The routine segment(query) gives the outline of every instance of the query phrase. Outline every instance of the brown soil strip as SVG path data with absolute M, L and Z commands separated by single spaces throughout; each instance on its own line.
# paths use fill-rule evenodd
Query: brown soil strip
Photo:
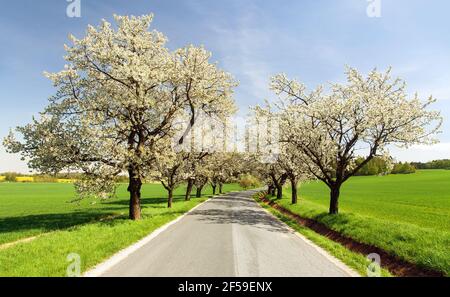
M 350 250 L 364 255 L 365 256 L 372 253 L 378 253 L 382 259 L 381 266 L 390 271 L 394 276 L 411 277 L 441 277 L 445 275 L 442 272 L 420 267 L 418 265 L 408 262 L 377 247 L 363 243 L 358 242 L 351 238 L 345 236 L 331 229 L 325 225 L 312 219 L 302 217 L 296 214 L 274 202 L 269 200 L 264 196 L 259 197 L 259 199 L 266 204 L 277 210 L 283 214 L 293 219 L 298 223 L 344 246 Z

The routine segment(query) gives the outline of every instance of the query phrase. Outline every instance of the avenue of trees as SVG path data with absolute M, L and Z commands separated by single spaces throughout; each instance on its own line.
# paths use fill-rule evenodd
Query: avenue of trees
M 232 97 L 233 89 L 237 84 L 233 77 L 210 61 L 211 54 L 202 47 L 188 46 L 171 52 L 166 46 L 167 38 L 160 32 L 149 29 L 153 16 L 147 15 L 139 17 L 114 16 L 115 24 L 104 21 L 98 27 L 88 26 L 85 38 L 70 37 L 72 44 L 65 46 L 67 64 L 61 72 L 46 74 L 58 91 L 49 100 L 49 105 L 30 124 L 16 128 L 21 137 L 17 139 L 12 132 L 3 142 L 9 152 L 20 153 L 27 159 L 30 168 L 43 173 L 53 173 L 67 170 L 84 172 L 84 178 L 75 185 L 80 195 L 97 195 L 105 197 L 114 192 L 114 177 L 127 172 L 130 197 L 129 217 L 135 221 L 141 218 L 140 200 L 143 181 L 159 167 L 165 169 L 161 174 L 169 195 L 182 178 L 176 171 L 184 171 L 177 162 L 194 160 L 196 156 L 181 156 L 172 152 L 172 141 L 176 134 L 182 135 L 177 142 L 183 144 L 183 132 L 176 123 L 179 118 L 188 118 L 193 123 L 197 114 L 201 112 L 212 118 L 224 120 L 235 112 L 235 105 Z M 204 184 L 201 172 L 195 172 L 195 182 L 198 190 Z
M 309 92 L 304 85 L 281 74 L 272 78 L 271 88 L 280 99 L 275 103 L 255 108 L 255 122 L 268 121 L 277 122 L 279 126 L 278 153 L 275 162 L 266 166 L 263 170 L 270 192 L 280 188 L 288 179 L 292 183 L 292 203 L 297 203 L 297 182 L 302 179 L 313 178 L 321 181 L 328 186 L 330 193 L 329 214 L 337 214 L 339 210 L 340 187 L 351 177 L 357 174 L 368 165 L 389 159 L 387 150 L 389 145 L 408 147 L 415 144 L 432 144 L 438 141 L 433 137 L 439 130 L 442 120 L 439 112 L 428 110 L 429 105 L 436 101 L 431 97 L 423 103 L 415 94 L 411 99 L 406 92 L 406 83 L 400 79 L 391 77 L 391 69 L 383 73 L 374 70 L 365 77 L 355 69 L 349 67 L 346 72 L 347 80 L 344 84 L 332 83 L 327 91 L 321 86 Z M 391 171 L 387 168 L 380 171 Z M 407 168 L 397 168 L 401 171 Z M 402 164 L 397 166 L 406 167 Z
M 172 51 L 166 47 L 167 38 L 157 30 L 149 31 L 153 16 L 147 15 L 142 17 L 115 16 L 115 25 L 104 21 L 97 27 L 89 26 L 85 36 L 80 39 L 71 36 L 72 45 L 65 45 L 67 64 L 61 72 L 46 74 L 57 90 L 46 108 L 29 124 L 12 131 L 3 141 L 8 152 L 21 154 L 31 168 L 43 174 L 66 172 L 81 173 L 75 187 L 80 197 L 93 196 L 107 198 L 114 192 L 116 182 L 126 174 L 129 194 L 129 218 L 135 220 L 141 219 L 141 187 L 146 180 L 159 180 L 167 191 L 168 207 L 172 206 L 174 190 L 182 184 L 186 185 L 185 199 L 189 200 L 192 195 L 201 196 L 204 187 L 210 183 L 214 193 L 221 193 L 224 183 L 240 181 L 243 188 L 257 187 L 260 180 L 267 186 L 269 194 L 282 198 L 284 185 L 291 185 L 292 203 L 298 203 L 298 187 L 303 181 L 315 179 L 323 182 L 330 190 L 329 214 L 338 214 L 341 186 L 352 176 L 408 171 L 413 170 L 404 164 L 392 166 L 387 149 L 389 145 L 407 146 L 417 144 L 431 144 L 436 142 L 434 136 L 440 128 L 441 118 L 439 112 L 427 110 L 434 98 L 422 102 L 416 95 L 409 99 L 403 80 L 391 78 L 391 69 L 383 73 L 374 70 L 365 77 L 352 67 L 346 70 L 347 82 L 342 84 L 331 84 L 328 90 L 321 86 L 308 92 L 303 84 L 282 74 L 271 78 L 271 88 L 278 98 L 276 102 L 253 108 L 252 123 L 258 127 L 256 135 L 245 135 L 247 153 L 228 149 L 227 136 L 229 119 L 236 111 L 232 90 L 238 85 L 231 75 L 210 61 L 211 54 L 202 47 L 188 46 Z M 207 118 L 207 125 L 198 126 L 200 114 Z M 251 139 L 255 142 L 254 151 L 249 150 Z

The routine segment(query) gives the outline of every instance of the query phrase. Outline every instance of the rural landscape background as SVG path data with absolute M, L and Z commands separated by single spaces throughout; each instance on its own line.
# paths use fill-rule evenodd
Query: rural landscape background
M 432 5 L 424 1 L 369 1 L 347 0 L 338 5 L 329 1 L 294 1 L 284 7 L 274 1 L 221 1 L 140 1 L 127 5 L 119 1 L 79 2 L 44 3 L 23 0 L 7 4 L 0 21 L 1 48 L 0 93 L 3 115 L 0 121 L 0 239 L 0 276 L 81 276 L 120 251 L 205 202 L 240 191 L 297 232 L 362 276 L 450 276 L 450 148 L 448 68 L 450 64 L 450 26 L 442 15 L 450 6 L 443 0 Z

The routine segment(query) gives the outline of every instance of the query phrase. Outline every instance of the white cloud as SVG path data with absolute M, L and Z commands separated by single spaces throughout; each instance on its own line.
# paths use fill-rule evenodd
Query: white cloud
M 8 154 L 0 144 L 0 172 L 6 172 L 11 171 L 23 173 L 27 173 L 30 171 L 27 166 L 26 162 L 21 160 L 19 155 L 15 154 Z
M 450 159 L 450 142 L 444 142 L 430 146 L 424 145 L 416 145 L 406 149 L 395 147 L 391 148 L 390 151 L 391 154 L 396 160 L 404 162 L 426 162 L 439 159 Z

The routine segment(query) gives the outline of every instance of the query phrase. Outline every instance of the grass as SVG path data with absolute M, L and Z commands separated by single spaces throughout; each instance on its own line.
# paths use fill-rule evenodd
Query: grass
M 320 221 L 332 229 L 358 241 L 379 247 L 408 261 L 417 264 L 422 267 L 434 269 L 450 275 L 450 171 L 444 170 L 423 170 L 411 175 L 396 175 L 352 178 L 342 187 L 340 201 L 340 214 L 336 216 L 328 215 L 329 192 L 324 184 L 317 182 L 310 182 L 299 187 L 300 199 L 298 205 L 292 205 L 290 201 L 290 189 L 286 188 L 283 199 L 276 202 L 297 214 Z
M 0 276 L 65 276 L 68 263 L 66 257 L 71 253 L 78 253 L 81 257 L 82 271 L 85 271 L 106 259 L 119 250 L 131 244 L 207 199 L 206 195 L 211 195 L 211 189 L 205 188 L 203 198 L 195 198 L 186 202 L 183 197 L 184 187 L 175 190 L 173 209 L 166 208 L 166 193 L 162 186 L 155 184 L 147 184 L 143 186 L 142 197 L 142 211 L 143 219 L 137 222 L 133 222 L 126 219 L 128 212 L 128 199 L 125 185 L 120 186 L 118 190 L 118 198 L 105 201 L 93 200 L 85 200 L 78 204 L 70 203 L 74 196 L 73 186 L 69 184 L 60 184 L 54 183 L 42 184 L 0 183 L 0 245 L 33 236 L 40 235 L 35 239 L 29 242 L 18 243 L 8 248 L 0 249 Z M 239 190 L 239 185 L 224 185 L 224 191 Z
M 295 230 L 300 233 L 313 242 L 327 251 L 332 255 L 344 263 L 362 276 L 367 276 L 367 269 L 370 262 L 367 258 L 360 254 L 351 251 L 340 244 L 317 233 L 310 229 L 299 224 L 294 220 L 283 214 L 265 203 L 258 201 L 261 206 L 266 209 L 275 216 Z M 393 276 L 385 269 L 381 268 L 381 276 L 386 277 Z

